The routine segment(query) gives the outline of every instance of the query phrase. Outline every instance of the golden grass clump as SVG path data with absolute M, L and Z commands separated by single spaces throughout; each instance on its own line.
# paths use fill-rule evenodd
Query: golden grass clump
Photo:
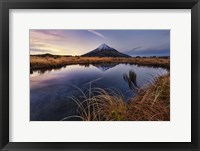
M 121 94 L 116 90 L 108 90 L 108 91 L 101 89 L 99 89 L 97 90 L 99 94 L 96 97 L 95 95 L 95 100 L 93 106 L 94 104 L 96 109 L 98 109 L 93 113 L 98 115 L 98 119 L 97 120 L 113 121 L 113 120 L 117 121 L 121 121 L 126 119 L 127 105 L 124 101 L 122 94 Z
M 71 97 L 72 100 L 76 103 L 78 107 L 77 108 L 78 115 L 74 116 L 67 117 L 61 120 L 65 120 L 71 118 L 77 117 L 84 121 L 108 121 L 119 120 L 117 121 L 125 120 L 125 117 L 127 109 L 127 105 L 124 101 L 124 99 L 120 93 L 116 90 L 116 91 L 110 89 L 105 90 L 100 88 L 90 88 L 90 89 L 87 95 L 87 93 L 83 93 L 83 91 L 79 89 L 82 93 L 84 98 L 84 101 L 79 101 L 75 96 Z
M 146 121 L 144 120 L 151 121 L 166 121 L 170 120 L 170 75 L 168 74 L 169 75 L 161 76 L 155 79 L 155 81 L 147 86 L 146 88 L 139 90 L 138 95 L 132 99 L 128 106 L 129 107 L 127 116 L 128 114 L 127 120 Z

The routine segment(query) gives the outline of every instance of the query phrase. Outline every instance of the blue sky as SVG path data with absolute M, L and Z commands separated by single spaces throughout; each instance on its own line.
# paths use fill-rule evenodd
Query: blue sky
M 30 30 L 30 54 L 41 54 L 48 53 L 60 55 L 81 55 L 86 53 L 96 48 L 103 43 L 105 43 L 110 46 L 123 53 L 128 54 L 134 56 L 170 56 L 170 30 L 63 30 L 40 30 Z

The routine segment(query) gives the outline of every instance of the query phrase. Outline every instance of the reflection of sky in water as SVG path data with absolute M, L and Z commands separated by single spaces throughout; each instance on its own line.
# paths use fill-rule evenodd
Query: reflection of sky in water
M 167 73 L 167 70 L 160 68 L 145 67 L 141 67 L 134 65 L 130 65 L 120 64 L 113 66 L 104 66 L 100 67 L 91 65 L 88 67 L 77 65 L 72 65 L 64 67 L 59 70 L 55 70 L 47 71 L 41 74 L 39 72 L 35 72 L 30 75 L 30 98 L 31 120 L 59 120 L 67 116 L 74 115 L 75 113 L 76 104 L 68 97 L 73 96 L 81 96 L 80 92 L 75 86 L 81 89 L 86 92 L 89 87 L 89 82 L 100 78 L 100 79 L 92 83 L 92 87 L 109 88 L 116 88 L 121 91 L 126 99 L 134 95 L 134 91 L 129 88 L 128 84 L 124 81 L 123 76 L 124 74 L 128 74 L 130 70 L 134 70 L 137 76 L 137 84 L 141 87 L 148 83 L 148 81 L 153 79 L 153 77 Z

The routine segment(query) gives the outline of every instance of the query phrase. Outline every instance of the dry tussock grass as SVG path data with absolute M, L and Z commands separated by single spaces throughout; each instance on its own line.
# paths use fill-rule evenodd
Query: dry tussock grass
M 132 99 L 132 100 L 129 105 L 128 115 L 127 119 L 130 120 L 142 121 L 146 120 L 155 121 L 166 121 L 170 120 L 170 78 L 169 74 L 167 75 L 158 77 L 153 83 L 149 84 L 146 88 L 139 90 L 138 95 Z
M 80 64 L 84 65 L 93 64 L 105 64 L 122 63 L 126 63 L 142 65 L 149 66 L 162 67 L 170 69 L 169 68 L 170 63 L 169 61 L 169 57 L 168 59 L 160 58 L 122 58 L 104 57 L 78 57 L 80 56 L 74 57 L 66 57 L 62 56 L 50 57 L 31 56 L 30 59 L 30 68 L 31 70 L 48 69 L 59 68 L 66 65 Z

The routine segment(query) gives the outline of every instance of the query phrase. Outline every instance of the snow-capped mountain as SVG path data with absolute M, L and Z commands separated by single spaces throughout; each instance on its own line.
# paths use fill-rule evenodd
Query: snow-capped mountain
M 114 49 L 110 47 L 104 43 L 100 45 L 97 50 L 101 51 L 102 50 L 111 49 L 115 50 Z
M 92 57 L 129 57 L 131 56 L 121 53 L 115 49 L 105 44 L 101 44 L 99 47 L 81 56 Z

